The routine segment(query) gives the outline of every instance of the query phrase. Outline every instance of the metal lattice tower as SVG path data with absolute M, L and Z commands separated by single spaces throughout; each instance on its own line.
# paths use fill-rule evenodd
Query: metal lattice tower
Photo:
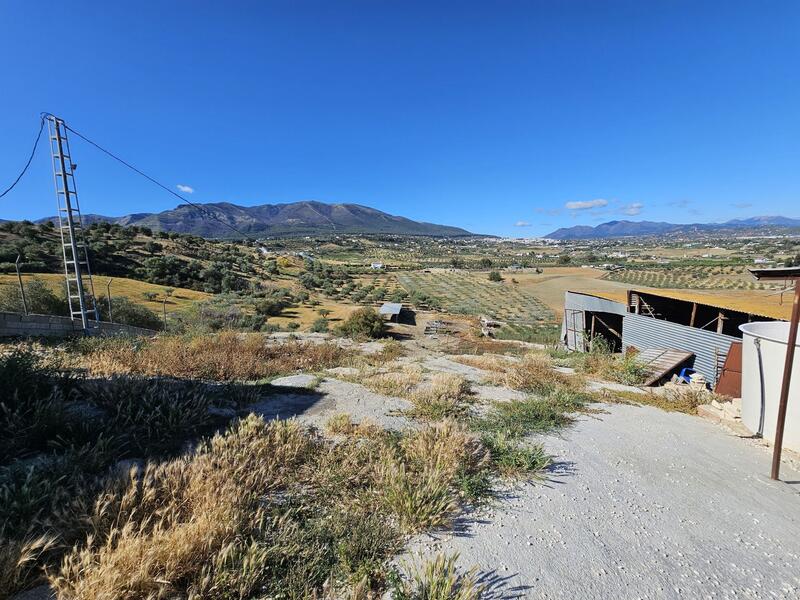
M 90 318 L 97 322 L 98 316 L 92 278 L 82 226 L 81 217 L 74 175 L 75 166 L 70 151 L 66 125 L 63 120 L 51 115 L 47 115 L 51 155 L 58 209 L 58 219 L 62 245 L 67 296 L 70 315 L 73 320 L 80 318 L 84 331 L 90 327 Z

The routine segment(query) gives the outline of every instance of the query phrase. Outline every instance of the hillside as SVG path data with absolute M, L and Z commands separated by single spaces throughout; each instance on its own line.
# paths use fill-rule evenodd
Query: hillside
M 173 209 L 156 213 L 138 213 L 115 217 L 93 214 L 83 216 L 86 223 L 105 222 L 127 226 L 136 225 L 158 231 L 184 233 L 213 238 L 227 238 L 236 237 L 235 232 L 224 223 L 248 235 L 267 236 L 290 236 L 332 234 L 388 234 L 448 237 L 467 236 L 473 234 L 461 228 L 415 221 L 357 204 L 329 204 L 313 201 L 303 201 L 286 204 L 267 204 L 247 207 L 228 203 L 211 203 L 202 205 L 203 211 L 188 205 L 180 205 Z M 56 217 L 48 217 L 38 222 L 52 220 Z
M 661 235 L 678 233 L 684 235 L 726 233 L 742 234 L 747 233 L 758 233 L 763 234 L 800 228 L 800 220 L 779 216 L 761 216 L 744 219 L 736 219 L 721 223 L 707 223 L 677 224 L 665 222 L 614 220 L 593 227 L 582 225 L 558 229 L 544 236 L 550 239 L 568 240 L 573 239 L 596 239 Z

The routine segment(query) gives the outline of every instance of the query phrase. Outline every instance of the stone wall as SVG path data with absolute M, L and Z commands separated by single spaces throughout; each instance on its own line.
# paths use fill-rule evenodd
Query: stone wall
M 80 321 L 74 321 L 68 317 L 45 315 L 26 315 L 8 312 L 0 312 L 0 337 L 67 337 L 83 333 Z M 90 327 L 89 334 L 94 335 L 114 335 L 118 334 L 137 335 L 153 335 L 157 332 L 151 330 L 122 324 L 90 321 Z

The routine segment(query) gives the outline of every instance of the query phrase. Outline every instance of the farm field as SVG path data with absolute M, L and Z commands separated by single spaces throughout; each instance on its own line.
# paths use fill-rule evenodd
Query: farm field
M 530 291 L 512 282 L 511 274 L 505 274 L 505 280 L 501 282 L 489 282 L 487 272 L 471 272 L 440 270 L 433 270 L 429 273 L 417 272 L 397 274 L 398 281 L 409 293 L 416 290 L 434 297 L 440 301 L 444 310 L 456 314 L 483 315 L 512 324 L 526 325 L 552 323 L 557 318 L 553 311 Z
M 738 289 L 747 290 L 772 289 L 772 285 L 755 282 L 745 268 L 738 266 L 705 266 L 697 265 L 677 268 L 663 269 L 626 269 L 614 272 L 608 273 L 607 279 L 624 283 L 634 286 L 644 286 L 656 288 L 689 289 L 714 289 L 729 290 Z
M 463 308 L 466 314 L 471 307 L 487 308 L 486 314 L 490 314 L 486 305 L 487 300 L 465 301 L 466 291 L 458 295 L 452 291 L 461 283 L 470 288 L 489 289 L 496 286 L 489 295 L 498 304 L 494 308 L 496 314 L 507 313 L 517 303 L 518 294 L 527 299 L 531 298 L 552 311 L 551 321 L 560 321 L 564 306 L 564 295 L 566 291 L 574 291 L 597 295 L 625 303 L 627 290 L 633 288 L 653 291 L 681 299 L 692 300 L 778 318 L 788 319 L 791 312 L 791 302 L 770 290 L 752 289 L 700 289 L 658 288 L 612 280 L 608 278 L 609 273 L 600 269 L 573 267 L 544 268 L 544 273 L 522 272 L 503 272 L 504 282 L 497 284 L 489 282 L 485 273 L 465 273 L 442 270 L 428 274 L 410 273 L 396 275 L 403 286 L 412 285 L 424 292 L 440 297 L 446 310 L 451 310 L 450 301 Z M 527 320 L 523 317 L 508 321 L 521 325 L 536 323 L 537 319 Z M 517 280 L 517 284 L 510 283 L 511 278 Z
M 159 311 L 162 307 L 162 302 L 165 296 L 164 290 L 170 287 L 119 277 L 110 278 L 106 276 L 94 275 L 93 280 L 97 297 L 106 295 L 106 287 L 109 280 L 113 279 L 111 290 L 112 298 L 126 296 L 134 303 L 146 306 L 152 310 Z M 209 293 L 181 288 L 174 288 L 172 295 L 166 302 L 168 312 L 184 311 L 195 302 L 210 299 L 213 295 Z M 41 273 L 23 274 L 23 281 L 26 283 L 34 279 L 42 280 L 57 293 L 63 294 L 64 286 L 64 278 L 63 274 Z M 18 286 L 16 275 L 0 274 L 0 287 L 8 285 Z M 156 293 L 158 298 L 154 301 L 148 300 L 144 297 L 145 293 Z

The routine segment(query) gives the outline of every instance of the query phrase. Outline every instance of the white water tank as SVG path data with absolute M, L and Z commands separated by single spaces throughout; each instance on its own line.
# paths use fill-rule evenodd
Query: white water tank
M 761 431 L 764 439 L 774 441 L 778 409 L 789 330 L 789 323 L 781 321 L 773 322 L 755 322 L 741 325 L 740 329 L 743 333 L 742 362 L 742 421 L 747 428 L 754 433 Z M 800 344 L 796 345 L 783 442 L 783 447 L 800 452 Z

